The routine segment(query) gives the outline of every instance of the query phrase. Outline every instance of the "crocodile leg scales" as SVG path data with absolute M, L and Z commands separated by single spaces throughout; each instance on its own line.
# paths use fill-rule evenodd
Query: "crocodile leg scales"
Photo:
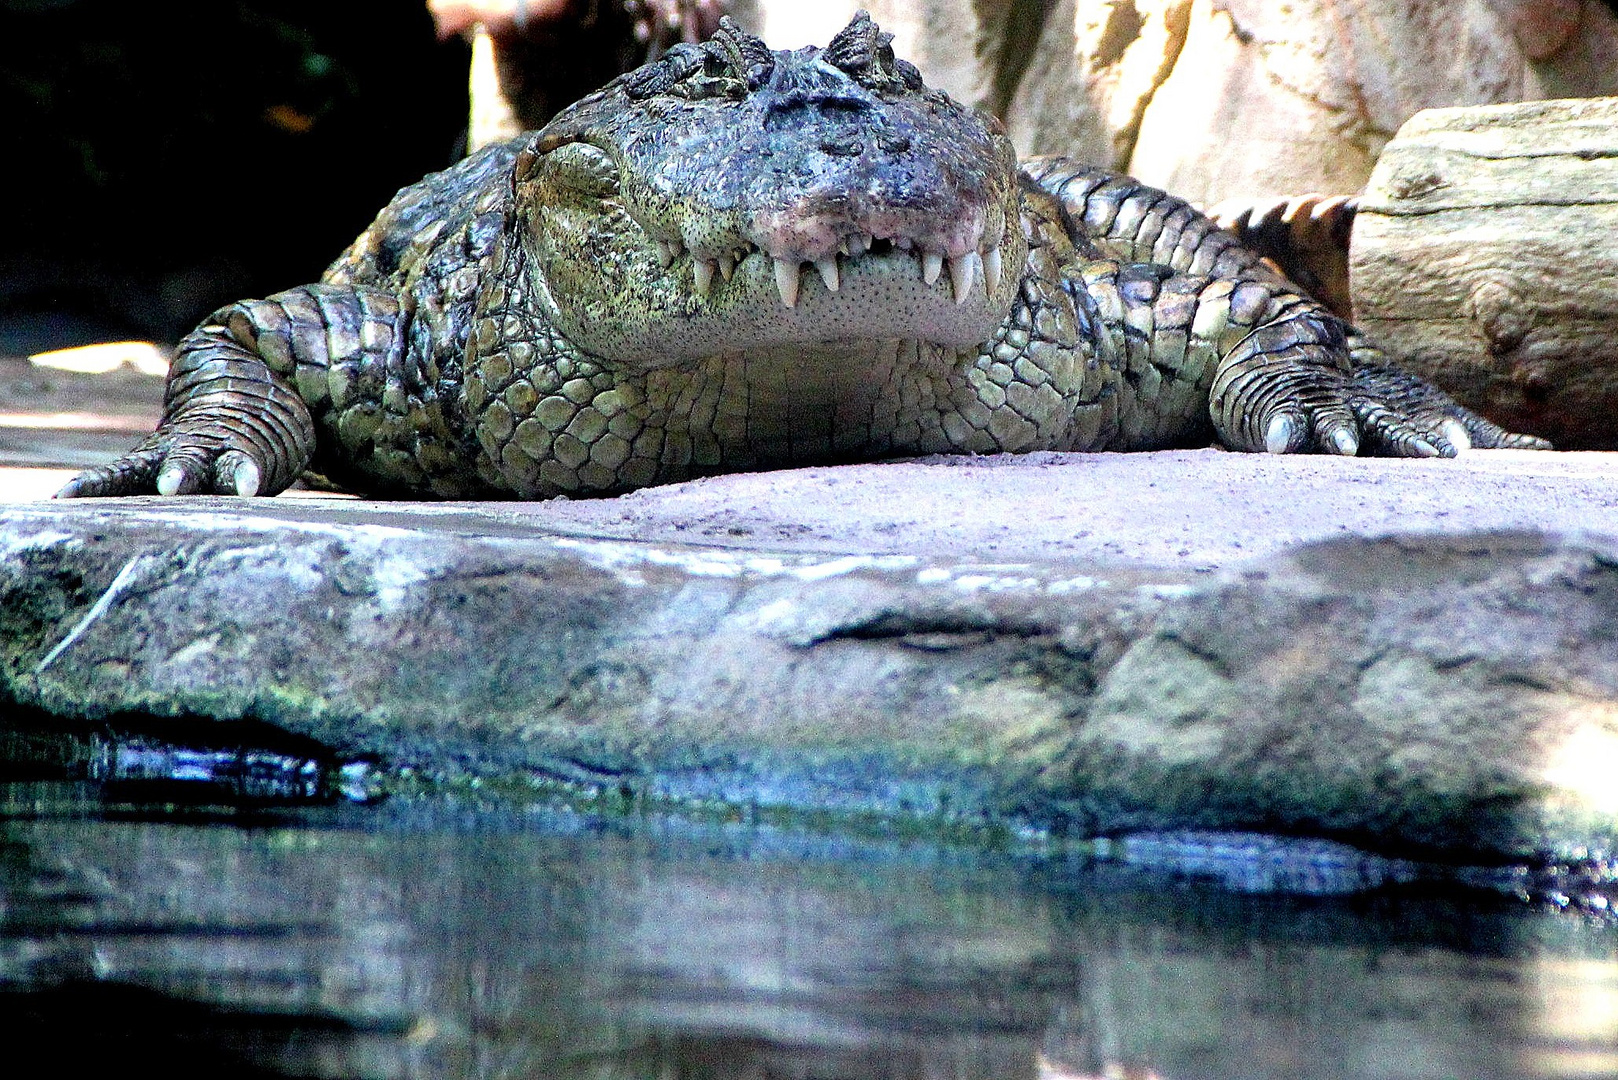
M 1230 446 L 1250 450 L 1293 451 L 1312 447 L 1342 453 L 1367 451 L 1397 456 L 1453 456 L 1465 447 L 1543 449 L 1551 444 L 1535 437 L 1511 433 L 1461 407 L 1437 389 L 1398 371 L 1384 353 L 1351 325 L 1302 292 L 1261 257 L 1184 200 L 1129 178 L 1061 158 L 1047 157 L 1025 162 L 1025 172 L 1039 189 L 1055 197 L 1076 246 L 1125 262 L 1158 263 L 1177 271 L 1232 282 L 1235 290 L 1262 289 L 1271 294 L 1301 325 L 1259 333 L 1243 346 L 1250 356 L 1224 355 L 1210 402 L 1216 429 Z M 1288 371 L 1299 364 L 1310 371 Z M 1291 400 L 1284 410 L 1274 403 Z
M 1113 344 L 1108 353 L 1118 370 L 1119 428 L 1103 448 L 1128 450 L 1202 444 L 1215 432 L 1226 445 L 1245 450 L 1354 452 L 1357 446 L 1353 417 L 1340 393 L 1348 382 L 1341 338 L 1333 324 L 1307 318 L 1311 308 L 1293 292 L 1268 282 L 1233 282 L 1228 279 L 1176 273 L 1162 264 L 1090 260 L 1077 270 L 1085 293 L 1095 305 L 1097 323 Z
M 459 492 L 469 468 L 444 416 L 431 366 L 410 359 L 406 349 L 409 318 L 392 292 L 344 286 L 312 285 L 221 308 L 181 342 L 169 378 L 163 419 L 153 436 L 116 462 L 82 473 L 58 494 L 63 497 L 157 493 L 277 494 L 310 468 L 373 490 L 415 491 L 432 483 Z
M 128 454 L 109 464 L 83 472 L 57 493 L 61 498 L 154 493 L 165 495 L 207 493 L 246 495 L 275 494 L 290 485 L 306 465 L 315 447 L 315 429 L 308 408 L 289 384 L 290 361 L 279 374 L 272 365 L 288 351 L 271 347 L 268 355 L 260 349 L 256 315 L 262 316 L 262 302 L 236 304 L 220 309 L 180 343 L 165 392 L 165 413 L 157 431 Z

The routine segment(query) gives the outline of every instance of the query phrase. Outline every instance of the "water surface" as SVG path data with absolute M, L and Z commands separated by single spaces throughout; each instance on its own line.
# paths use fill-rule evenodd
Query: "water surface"
M 1618 1076 L 1618 928 L 1609 918 L 1472 891 L 1395 884 L 1351 897 L 1255 896 L 1179 876 L 1095 861 L 1034 859 L 744 827 L 690 827 L 665 819 L 459 810 L 450 802 L 272 812 L 64 813 L 72 786 L 11 784 L 0 824 L 0 1033 L 62 1054 L 51 1075 L 119 1075 L 138 1062 L 173 1076 L 820 1078 L 1486 1078 Z

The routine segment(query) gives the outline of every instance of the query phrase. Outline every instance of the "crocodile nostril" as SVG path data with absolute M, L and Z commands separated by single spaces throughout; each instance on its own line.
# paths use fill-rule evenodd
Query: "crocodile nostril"
M 864 146 L 862 142 L 856 139 L 840 139 L 827 137 L 820 142 L 820 149 L 825 153 L 836 156 L 857 156 L 863 152 Z

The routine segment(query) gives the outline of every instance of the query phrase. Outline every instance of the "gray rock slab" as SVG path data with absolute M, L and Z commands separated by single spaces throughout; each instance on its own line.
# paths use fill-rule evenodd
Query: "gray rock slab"
M 143 717 L 265 722 L 354 756 L 446 774 L 545 778 L 586 794 L 628 792 L 695 808 L 757 808 L 1104 835 L 1143 829 L 1254 829 L 1473 859 L 1605 859 L 1618 849 L 1618 467 L 1608 454 L 1478 453 L 1456 463 L 1277 458 L 1202 452 L 933 460 L 714 478 L 611 500 L 538 504 L 403 504 L 334 500 L 134 499 L 0 507 L 0 696 L 62 718 Z

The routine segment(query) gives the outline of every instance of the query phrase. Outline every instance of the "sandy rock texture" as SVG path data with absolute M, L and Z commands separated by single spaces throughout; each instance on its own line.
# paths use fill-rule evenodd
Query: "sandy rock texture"
M 1388 838 L 1443 848 L 1568 852 L 1569 838 L 1612 836 L 1618 797 L 1609 769 L 1618 762 L 1618 667 L 1618 548 L 1604 541 L 1558 541 L 1528 533 L 1455 537 L 1356 539 L 1310 546 L 1251 567 L 1166 609 L 1105 675 L 1056 772 L 1072 799 L 1115 830 L 1121 819 L 1144 825 L 1223 820 L 1234 807 L 1247 822 L 1273 822 L 1286 831 L 1327 832 L 1385 846 Z
M 747 808 L 1091 836 L 1151 828 L 1245 829 L 1348 840 L 1376 850 L 1478 860 L 1593 860 L 1618 852 L 1618 808 L 1609 778 L 1618 761 L 1618 543 L 1611 535 L 1618 471 L 1603 455 L 1474 454 L 1468 461 L 1406 464 L 1207 453 L 1067 456 L 901 463 L 713 478 L 616 500 L 498 505 L 160 498 L 9 505 L 0 521 L 0 696 L 65 720 L 110 717 L 267 723 L 346 755 L 441 773 L 544 779 L 579 791 L 642 794 L 678 806 Z

